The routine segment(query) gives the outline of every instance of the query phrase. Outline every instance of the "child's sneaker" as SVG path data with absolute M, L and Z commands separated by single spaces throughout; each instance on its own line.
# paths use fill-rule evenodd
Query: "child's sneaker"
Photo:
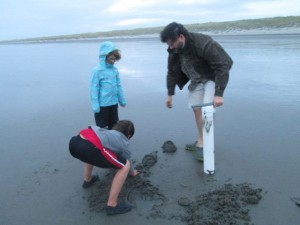
M 123 214 L 128 212 L 132 210 L 134 207 L 131 205 L 123 203 L 118 203 L 120 204 L 116 204 L 118 205 L 114 207 L 110 206 L 106 206 L 105 211 L 106 209 L 106 214 L 109 215 Z
M 87 188 L 91 187 L 94 183 L 98 181 L 99 179 L 98 175 L 93 175 L 90 181 L 86 182 L 88 181 L 84 181 L 82 185 L 82 188 L 86 189 Z

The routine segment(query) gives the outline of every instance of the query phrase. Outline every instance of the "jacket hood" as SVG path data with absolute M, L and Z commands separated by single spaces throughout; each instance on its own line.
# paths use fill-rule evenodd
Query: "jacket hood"
M 106 42 L 102 42 L 100 45 L 99 50 L 99 59 L 102 56 L 106 57 L 109 53 L 115 50 L 117 50 L 117 49 L 114 43 L 113 43 L 109 41 L 104 41 Z

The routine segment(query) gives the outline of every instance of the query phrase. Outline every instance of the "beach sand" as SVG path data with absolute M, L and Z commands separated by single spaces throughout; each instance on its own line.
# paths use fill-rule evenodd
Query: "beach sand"
M 218 187 L 211 186 L 209 191 L 205 191 L 201 194 L 197 195 L 193 198 L 186 197 L 185 190 L 189 188 L 186 184 L 175 181 L 174 185 L 181 189 L 182 194 L 177 196 L 177 204 L 173 201 L 173 205 L 169 206 L 169 193 L 173 191 L 170 186 L 168 190 L 161 191 L 158 185 L 154 185 L 151 180 L 151 176 L 156 174 L 151 173 L 151 169 L 159 161 L 158 152 L 155 151 L 144 156 L 141 163 L 137 163 L 135 167 L 139 172 L 139 176 L 135 177 L 129 177 L 125 184 L 120 196 L 120 201 L 130 203 L 138 209 L 141 205 L 147 205 L 148 210 L 143 211 L 144 216 L 150 219 L 166 219 L 170 221 L 181 221 L 191 225 L 200 224 L 250 224 L 251 220 L 248 205 L 253 205 L 258 204 L 262 197 L 262 190 L 253 188 L 251 185 L 246 183 L 234 185 L 229 183 Z M 111 182 L 114 175 L 115 171 L 111 170 L 103 176 L 101 181 L 97 183 L 87 198 L 90 210 L 94 212 L 105 213 L 105 208 Z M 170 151 L 162 151 L 168 154 L 170 154 Z M 171 212 L 167 208 L 174 208 Z M 173 148 L 171 154 L 174 153 Z M 167 158 L 173 156 L 167 156 Z
M 140 171 L 139 177 L 129 177 L 121 193 L 120 200 L 132 203 L 136 207 L 127 214 L 115 216 L 107 216 L 103 211 L 114 171 L 97 168 L 93 171 L 100 176 L 100 181 L 88 190 L 82 189 L 82 163 L 71 156 L 68 151 L 68 143 L 71 137 L 77 134 L 79 130 L 94 123 L 89 104 L 85 98 L 77 99 L 76 104 L 70 104 L 66 98 L 55 108 L 37 113 L 29 111 L 18 117 L 12 113 L 2 121 L 6 131 L 1 137 L 2 153 L 0 168 L 2 172 L 1 179 L 1 187 L 0 224 L 11 225 L 29 224 L 34 225 L 43 225 L 122 224 L 175 224 L 220 224 L 293 225 L 298 224 L 300 217 L 299 206 L 290 199 L 300 197 L 299 186 L 299 173 L 300 165 L 294 155 L 296 137 L 292 137 L 290 148 L 285 149 L 284 156 L 271 140 L 279 130 L 275 130 L 271 135 L 267 131 L 281 125 L 265 122 L 257 116 L 255 120 L 251 120 L 258 109 L 260 115 L 268 114 L 273 106 L 265 108 L 258 102 L 236 109 L 241 104 L 237 98 L 230 98 L 223 107 L 217 110 L 215 121 L 215 149 L 216 171 L 214 175 L 208 175 L 203 172 L 203 164 L 195 159 L 192 152 L 184 150 L 185 144 L 195 142 L 196 131 L 192 112 L 187 108 L 185 96 L 177 93 L 172 110 L 164 107 L 165 96 L 151 94 L 139 98 L 133 95 L 128 95 L 128 106 L 120 109 L 120 119 L 131 119 L 135 123 L 136 133 L 131 142 L 131 149 L 135 165 Z M 176 151 L 171 153 L 163 151 L 163 143 L 169 140 L 176 146 Z M 282 114 L 279 111 L 266 119 L 279 121 Z M 285 121 L 293 133 L 297 128 L 293 121 Z M 154 154 L 156 158 L 145 158 L 148 154 Z M 294 117 L 299 112 L 295 111 L 289 116 Z M 287 163 L 282 164 L 283 155 Z M 16 119 L 13 124 L 10 118 Z M 14 135 L 18 135 L 18 141 L 16 139 Z

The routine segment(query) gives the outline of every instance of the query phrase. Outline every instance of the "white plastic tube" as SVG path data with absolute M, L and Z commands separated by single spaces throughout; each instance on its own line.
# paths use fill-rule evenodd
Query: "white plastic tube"
M 214 174 L 215 170 L 214 143 L 214 109 L 213 105 L 208 105 L 210 106 L 203 106 L 202 109 L 203 132 L 203 148 L 204 168 L 204 172 L 207 174 Z

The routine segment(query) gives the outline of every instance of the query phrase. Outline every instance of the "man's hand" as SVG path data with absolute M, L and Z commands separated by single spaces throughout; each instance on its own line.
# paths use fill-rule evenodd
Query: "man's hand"
M 172 108 L 172 96 L 168 95 L 167 97 L 166 104 L 167 109 L 168 108 Z
M 214 107 L 218 107 L 222 105 L 223 105 L 223 97 L 217 96 L 214 97 L 214 101 L 213 104 L 214 102 Z

